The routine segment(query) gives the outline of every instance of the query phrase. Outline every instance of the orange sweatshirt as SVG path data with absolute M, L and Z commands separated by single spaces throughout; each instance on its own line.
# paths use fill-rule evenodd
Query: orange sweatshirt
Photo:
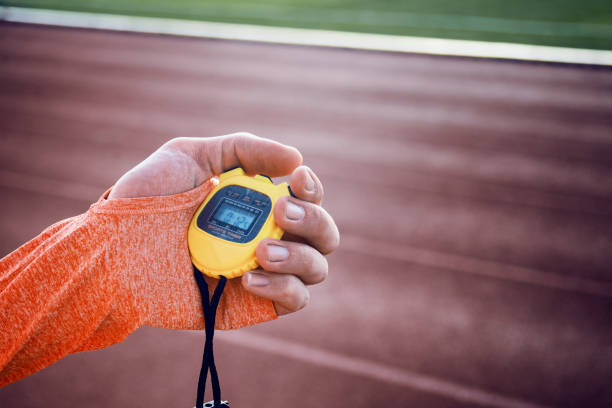
M 195 282 L 187 244 L 187 230 L 191 217 L 214 185 L 209 181 L 188 192 L 169 196 L 107 200 L 108 192 L 84 214 L 61 221 L 49 227 L 34 239 L 0 260 L 0 387 L 16 381 L 53 363 L 70 353 L 101 348 L 120 342 L 140 326 L 182 329 L 202 329 L 204 324 L 199 292 Z M 271 301 L 253 295 L 243 289 L 239 278 L 228 281 L 217 312 L 216 329 L 233 329 L 277 318 Z M 217 280 L 207 278 L 211 292 Z

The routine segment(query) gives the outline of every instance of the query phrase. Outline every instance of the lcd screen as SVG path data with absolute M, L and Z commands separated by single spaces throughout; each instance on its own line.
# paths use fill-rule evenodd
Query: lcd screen
M 257 217 L 257 214 L 255 214 L 237 207 L 224 200 L 213 216 L 214 220 L 221 222 L 240 229 L 247 232 Z

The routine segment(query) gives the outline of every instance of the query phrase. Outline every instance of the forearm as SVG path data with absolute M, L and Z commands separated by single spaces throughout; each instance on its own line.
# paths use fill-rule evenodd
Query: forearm
M 188 192 L 172 196 L 114 200 L 100 199 L 87 213 L 51 226 L 40 235 L 0 261 L 0 386 L 17 380 L 45 367 L 72 352 L 101 348 L 121 341 L 141 325 L 169 328 L 196 329 L 204 327 L 198 291 L 193 279 L 186 239 L 186 229 L 194 210 L 210 190 L 207 184 Z M 217 328 L 236 328 L 276 318 L 272 303 L 243 290 L 239 281 L 230 281 L 219 308 L 217 320 Z
M 112 243 L 108 237 L 108 229 L 92 220 L 92 215 L 88 213 L 64 221 L 49 228 L 34 239 L 0 261 L 1 280 L 0 305 L 0 319 L 2 326 L 0 337 L 0 385 L 4 385 L 28 375 L 54 362 L 80 347 L 89 340 L 97 337 L 98 347 L 119 342 L 138 326 L 140 320 L 134 317 L 117 319 L 112 310 L 133 310 L 128 293 L 117 286 L 106 268 L 108 248 Z M 94 335 L 110 323 L 113 327 L 105 330 L 102 338 Z M 105 344 L 100 344 L 103 337 Z

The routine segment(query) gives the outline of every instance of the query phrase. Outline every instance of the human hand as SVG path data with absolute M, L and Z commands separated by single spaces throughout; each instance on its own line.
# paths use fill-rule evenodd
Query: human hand
M 277 202 L 274 211 L 275 222 L 287 232 L 283 241 L 267 239 L 259 244 L 256 254 L 261 268 L 246 274 L 241 278 L 243 287 L 254 294 L 272 300 L 277 314 L 282 315 L 299 310 L 308 303 L 309 295 L 306 285 L 318 283 L 324 280 L 327 275 L 327 262 L 324 256 L 338 247 L 339 233 L 331 216 L 320 206 L 323 196 L 323 185 L 309 168 L 301 165 L 302 157 L 296 149 L 265 139 L 242 133 L 230 135 L 210 138 L 179 138 L 169 141 L 145 160 L 120 178 L 109 194 L 108 199 L 159 196 L 177 194 L 193 189 L 212 177 L 234 167 L 241 167 L 249 174 L 264 174 L 274 177 L 290 174 L 290 184 L 296 198 L 284 197 Z

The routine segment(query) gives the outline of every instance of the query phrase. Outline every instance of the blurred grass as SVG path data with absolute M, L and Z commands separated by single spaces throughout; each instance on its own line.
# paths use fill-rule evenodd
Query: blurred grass
M 505 0 L 414 0 L 410 1 L 392 0 L 367 1 L 363 0 L 268 0 L 264 3 L 253 1 L 230 2 L 193 0 L 91 0 L 87 1 L 71 0 L 0 0 L 2 4 L 7 5 L 122 14 L 240 23 L 404 35 L 535 44 L 600 49 L 612 49 L 612 0 L 555 0 L 551 1 Z

